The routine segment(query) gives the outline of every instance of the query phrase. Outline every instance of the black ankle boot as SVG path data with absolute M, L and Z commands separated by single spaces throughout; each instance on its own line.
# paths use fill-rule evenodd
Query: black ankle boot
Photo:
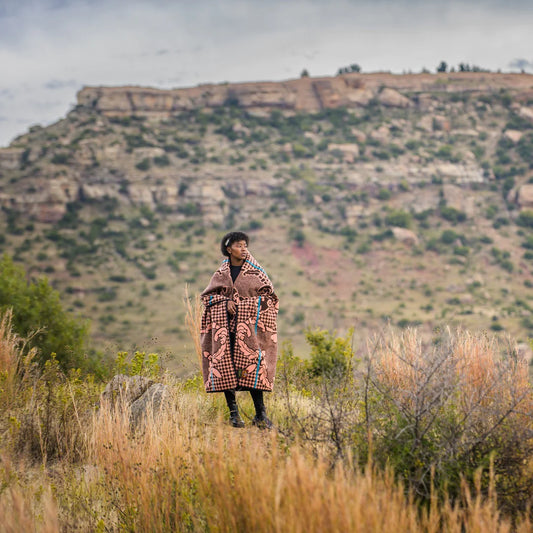
M 266 415 L 266 411 L 264 410 L 255 415 L 252 421 L 252 424 L 260 429 L 270 429 L 274 426 L 273 425 L 271 421 Z
M 241 428 L 245 427 L 245 424 L 238 411 L 232 411 L 234 412 L 230 412 L 229 422 L 232 427 Z
M 274 426 L 271 421 L 266 414 L 266 409 L 263 400 L 263 391 L 257 390 L 251 390 L 250 393 L 252 397 L 255 406 L 256 414 L 253 420 L 252 419 L 252 424 L 260 429 L 270 429 Z
M 237 405 L 235 391 L 229 390 L 224 392 L 225 396 L 230 413 L 229 422 L 232 427 L 241 428 L 245 427 L 244 422 L 240 416 Z

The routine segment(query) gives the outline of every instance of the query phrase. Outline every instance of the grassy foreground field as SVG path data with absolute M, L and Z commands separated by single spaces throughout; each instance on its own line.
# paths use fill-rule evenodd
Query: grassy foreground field
M 298 387 L 305 368 L 286 349 L 281 360 L 279 392 L 269 399 L 269 410 L 280 431 L 265 432 L 251 427 L 238 431 L 226 425 L 223 396 L 203 394 L 198 379 L 180 383 L 167 373 L 159 376 L 171 396 L 162 413 L 148 417 L 142 428 L 132 432 L 128 411 L 98 402 L 103 385 L 74 372 L 65 377 L 52 359 L 40 370 L 32 365 L 32 355 L 10 330 L 10 316 L 3 317 L 0 330 L 0 531 L 163 531 L 418 532 L 485 532 L 530 531 L 533 525 L 526 512 L 502 513 L 498 490 L 512 483 L 502 484 L 500 457 L 509 459 L 501 446 L 492 464 L 465 477 L 453 499 L 436 486 L 425 501 L 413 493 L 390 466 L 380 467 L 387 425 L 379 425 L 370 386 L 365 394 L 367 417 L 355 396 L 349 396 L 352 409 L 343 418 L 347 425 L 356 412 L 361 416 L 357 427 L 366 428 L 367 453 L 361 466 L 356 432 L 349 433 L 351 442 L 311 436 L 303 429 L 316 414 L 316 404 L 338 409 L 347 391 L 338 375 L 326 372 L 320 382 L 308 378 L 307 388 Z M 525 365 L 498 366 L 496 350 L 490 340 L 464 335 L 453 344 L 453 354 L 461 353 L 461 371 L 467 379 L 450 393 L 431 398 L 449 416 L 450 405 L 440 401 L 446 396 L 471 434 L 481 427 L 480 436 L 489 431 L 501 442 L 506 434 L 516 439 L 514 451 L 518 454 L 530 449 L 532 395 Z M 405 393 L 403 410 L 423 398 L 421 373 L 425 372 L 415 333 L 378 341 L 380 356 L 372 380 L 379 384 L 386 400 L 385 385 Z M 531 455 L 520 456 L 515 482 L 525 488 L 531 479 Z M 478 421 L 476 405 L 491 419 L 500 407 L 506 416 L 499 420 Z M 426 375 L 437 374 L 442 384 L 442 369 L 449 370 L 446 357 Z M 342 339 L 329 346 L 332 357 L 344 346 Z M 351 384 L 362 388 L 355 371 L 349 372 Z M 323 335 L 314 337 L 315 349 L 329 338 Z M 247 399 L 241 402 L 245 414 L 252 411 Z M 465 411 L 474 421 L 471 428 L 463 418 Z M 305 409 L 305 416 L 295 416 L 295 409 Z M 419 424 L 429 423 L 421 412 Z M 398 445 L 406 442 L 396 433 Z M 335 399 L 326 395 L 335 390 Z M 498 389 L 492 384 L 503 381 Z M 411 432 L 407 426 L 401 435 Z

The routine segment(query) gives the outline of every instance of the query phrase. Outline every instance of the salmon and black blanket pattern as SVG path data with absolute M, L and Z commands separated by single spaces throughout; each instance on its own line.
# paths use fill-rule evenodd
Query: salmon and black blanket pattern
M 233 389 L 254 389 L 271 391 L 274 383 L 277 355 L 277 327 L 276 322 L 279 306 L 279 302 L 268 275 L 249 253 L 234 283 L 232 282 L 229 259 L 224 260 L 222 264 L 212 277 L 208 286 L 201 295 L 204 308 L 201 326 L 202 368 L 205 387 L 207 392 L 217 392 Z M 233 300 L 237 305 L 237 313 L 232 317 L 228 317 L 227 306 L 229 300 Z M 229 334 L 233 330 L 236 334 L 234 350 L 232 355 Z

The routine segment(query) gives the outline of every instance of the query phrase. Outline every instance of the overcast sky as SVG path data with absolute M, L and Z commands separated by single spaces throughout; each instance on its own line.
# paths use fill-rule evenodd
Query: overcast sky
M 49 124 L 64 116 L 74 104 L 76 91 L 85 85 L 140 85 L 166 88 L 189 86 L 207 82 L 280 80 L 298 77 L 305 67 L 313 75 L 334 75 L 339 67 L 357 63 L 366 71 L 418 72 L 424 67 L 433 71 L 442 59 L 453 65 L 464 62 L 496 70 L 533 72 L 533 3 L 529 0 L 194 0 L 0 0 L 0 146 L 4 146 L 33 124 Z

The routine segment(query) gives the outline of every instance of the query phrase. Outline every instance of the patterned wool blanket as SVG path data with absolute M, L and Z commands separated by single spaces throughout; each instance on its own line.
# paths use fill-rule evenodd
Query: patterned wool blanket
M 279 303 L 268 275 L 249 253 L 234 284 L 231 277 L 229 259 L 224 260 L 201 295 L 204 308 L 201 327 L 202 368 L 205 387 L 207 392 L 215 392 L 233 389 L 255 389 L 272 391 L 275 374 L 277 355 L 277 331 L 276 320 L 279 307 Z M 228 317 L 227 304 L 231 298 L 237 305 L 237 313 L 232 317 Z M 235 345 L 232 355 L 229 331 L 236 331 Z

